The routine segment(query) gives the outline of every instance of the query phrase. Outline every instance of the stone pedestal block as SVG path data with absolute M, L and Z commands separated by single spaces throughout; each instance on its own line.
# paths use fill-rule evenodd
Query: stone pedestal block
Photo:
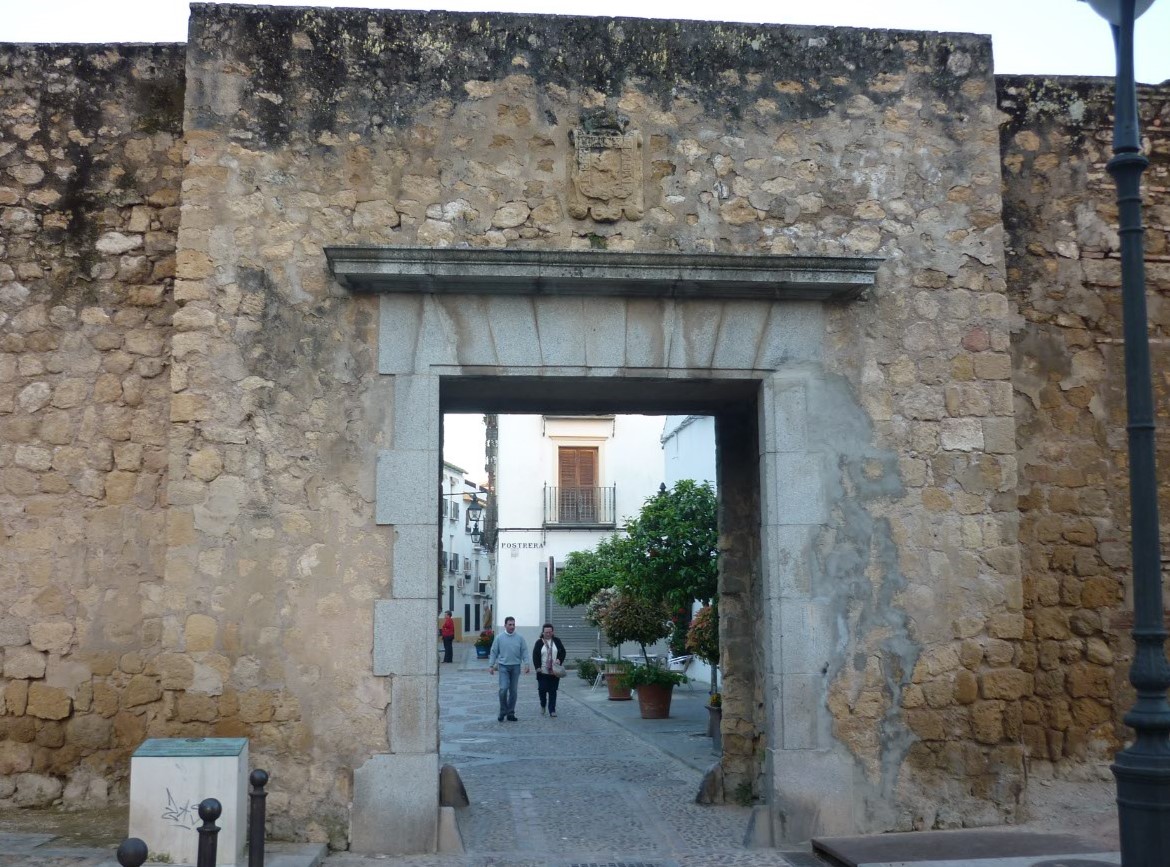
M 243 738 L 178 738 L 174 739 L 147 739 L 133 754 L 131 761 L 129 836 L 146 841 L 152 859 L 180 865 L 194 865 L 196 861 L 199 827 L 203 824 L 198 815 L 199 802 L 212 797 L 221 803 L 223 810 L 216 824 L 220 829 L 217 840 L 217 865 L 242 865 L 245 859 L 248 761 L 248 740 Z

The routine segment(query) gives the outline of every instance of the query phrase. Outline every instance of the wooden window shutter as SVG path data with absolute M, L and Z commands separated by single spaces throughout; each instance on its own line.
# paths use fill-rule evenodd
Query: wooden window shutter
M 597 487 L 597 468 L 598 450 L 594 448 L 559 448 L 559 485 L 564 488 Z

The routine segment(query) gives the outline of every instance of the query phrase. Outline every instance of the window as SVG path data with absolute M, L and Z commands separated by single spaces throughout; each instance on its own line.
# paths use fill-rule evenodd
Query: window
M 451 504 L 450 519 L 453 521 L 457 520 L 459 516 L 459 511 L 460 511 L 458 502 L 452 502 Z
M 592 523 L 597 521 L 597 483 L 598 449 L 594 447 L 563 447 L 558 450 L 558 510 L 560 523 Z
M 456 553 L 451 553 L 448 571 L 453 573 L 457 572 L 459 564 L 459 557 L 460 555 Z

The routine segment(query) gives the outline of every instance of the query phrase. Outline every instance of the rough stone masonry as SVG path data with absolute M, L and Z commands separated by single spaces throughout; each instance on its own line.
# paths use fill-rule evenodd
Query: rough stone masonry
M 994 78 L 988 40 L 966 35 L 586 18 L 194 5 L 186 46 L 0 46 L 0 807 L 125 800 L 130 753 L 147 736 L 248 736 L 256 763 L 272 772 L 271 833 L 370 849 L 361 815 L 386 804 L 422 821 L 408 848 L 433 848 L 438 789 L 432 569 L 436 546 L 429 462 L 437 445 L 440 374 L 556 376 L 552 345 L 580 333 L 584 368 L 594 345 L 645 335 L 607 370 L 694 378 L 732 369 L 761 381 L 760 528 L 723 527 L 757 539 L 759 567 L 744 597 L 763 607 L 760 635 L 738 617 L 724 627 L 730 670 L 747 683 L 725 702 L 725 774 L 761 804 L 775 840 L 825 833 L 1012 823 L 1028 778 L 1096 773 L 1126 735 L 1128 528 L 1116 217 L 1107 175 L 1110 83 L 1092 79 Z M 407 299 L 347 292 L 331 276 L 323 250 L 333 245 L 882 259 L 872 292 L 852 303 L 655 299 L 554 300 L 450 294 Z M 1141 90 L 1149 157 L 1147 261 L 1155 369 L 1165 368 L 1170 282 L 1170 87 Z M 558 324 L 527 358 L 509 361 L 507 340 L 527 320 Z M 820 506 L 813 515 L 786 519 L 786 495 L 799 488 Z M 378 466 L 401 509 L 382 522 Z

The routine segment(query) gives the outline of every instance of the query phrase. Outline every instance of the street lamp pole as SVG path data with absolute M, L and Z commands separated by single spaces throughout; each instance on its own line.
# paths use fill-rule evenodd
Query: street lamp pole
M 1166 659 L 1154 437 L 1155 431 L 1148 334 L 1141 204 L 1141 176 L 1149 162 L 1140 149 L 1133 43 L 1134 21 L 1154 0 L 1087 0 L 1112 25 L 1117 59 L 1113 156 L 1107 167 L 1117 186 L 1119 221 L 1128 430 L 1134 617 L 1133 635 L 1135 649 L 1129 676 L 1138 698 L 1123 721 L 1135 731 L 1135 741 L 1116 755 L 1112 769 L 1116 779 L 1122 864 L 1126 867 L 1164 867 L 1170 860 L 1170 707 L 1166 693 L 1170 683 L 1170 667 Z

